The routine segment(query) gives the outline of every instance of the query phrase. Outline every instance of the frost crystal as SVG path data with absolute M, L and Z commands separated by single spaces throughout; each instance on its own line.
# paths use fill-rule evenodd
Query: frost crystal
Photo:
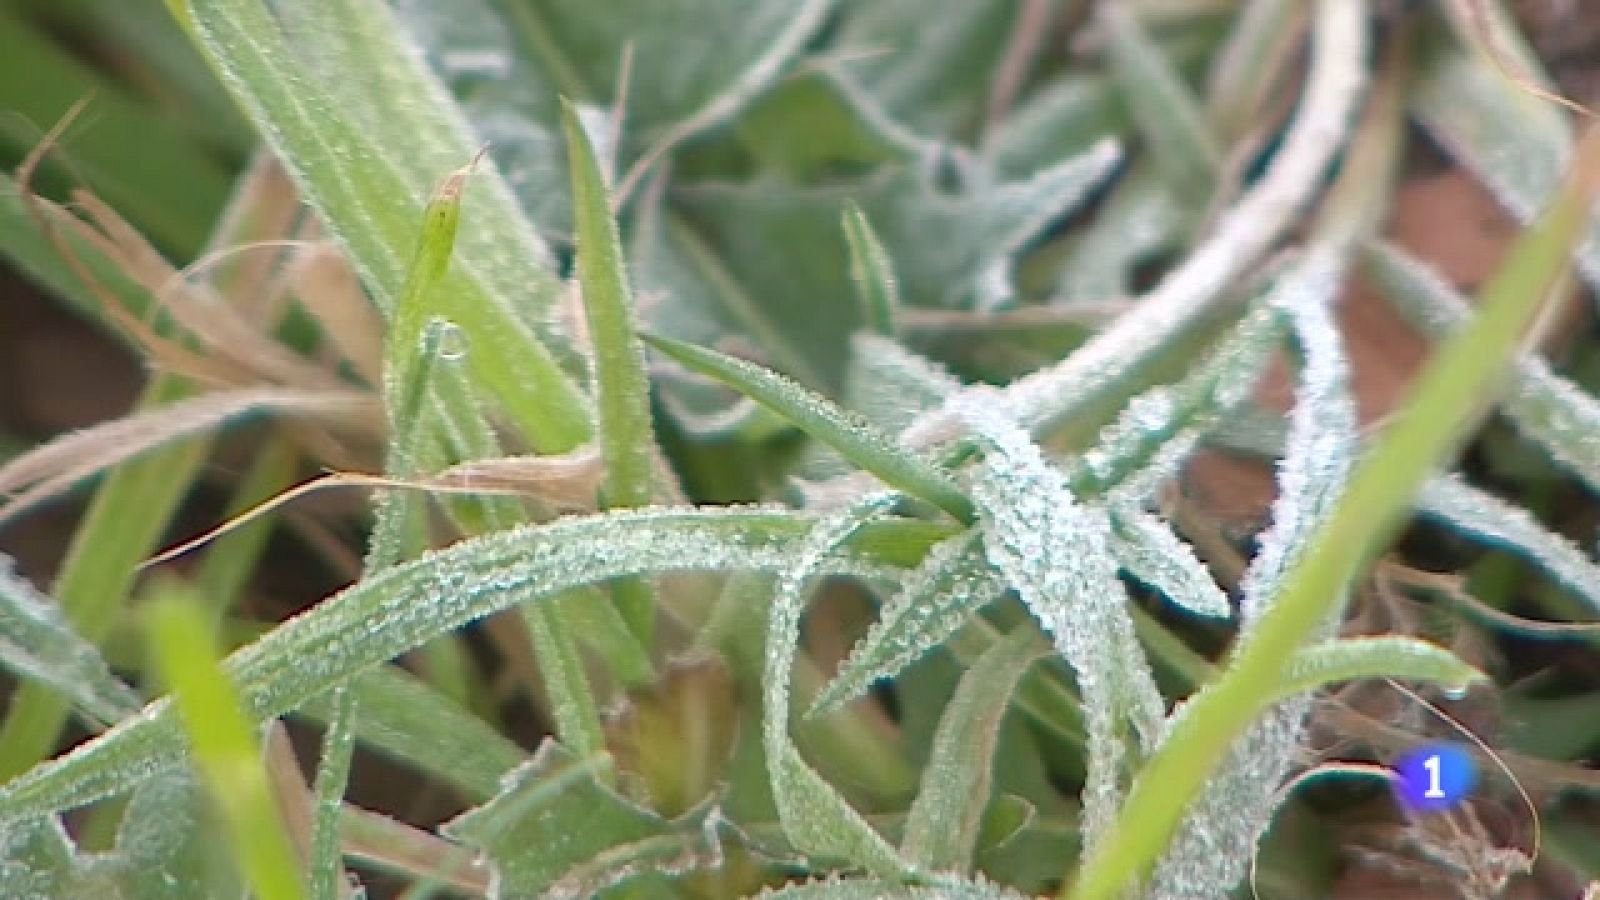
M 1127 595 L 1117 575 L 1118 564 L 1110 553 L 1111 526 L 1105 511 L 1077 503 L 1063 473 L 1049 465 L 1020 426 L 998 415 L 978 394 L 957 409 L 985 444 L 985 454 L 971 486 L 989 558 L 1014 586 L 1073 671 L 1081 692 L 1089 742 L 1082 826 L 1086 849 L 1111 825 L 1121 801 L 1125 768 L 1152 746 L 1165 710 L 1127 610 Z

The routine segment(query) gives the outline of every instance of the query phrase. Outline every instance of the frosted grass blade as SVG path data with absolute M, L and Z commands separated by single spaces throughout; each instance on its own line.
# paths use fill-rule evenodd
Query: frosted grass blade
M 1290 318 L 1301 354 L 1301 366 L 1269 527 L 1258 539 L 1259 549 L 1241 580 L 1240 617 L 1245 641 L 1269 611 L 1288 571 L 1297 562 L 1343 491 L 1355 459 L 1359 435 L 1354 397 L 1350 394 L 1348 365 L 1330 309 L 1342 278 L 1345 255 L 1332 243 L 1320 239 L 1279 279 L 1271 301 Z M 1255 847 L 1271 821 L 1277 805 L 1277 790 L 1295 762 L 1311 698 L 1296 696 L 1268 710 L 1229 750 L 1230 764 L 1217 772 L 1201 793 L 1153 872 L 1148 890 L 1153 898 L 1175 898 L 1230 891 L 1245 875 Z M 1329 638 L 1343 602 L 1327 615 L 1316 634 Z M 1341 598 L 1346 585 L 1329 586 Z
M 979 533 L 974 531 L 953 537 L 934 546 L 919 566 L 903 578 L 899 590 L 884 606 L 879 617 L 807 713 L 812 716 L 830 713 L 864 693 L 876 681 L 893 677 L 905 667 L 950 638 L 978 611 L 1003 596 L 1007 589 L 986 558 Z
M 1587 602 L 1591 609 L 1600 611 L 1600 567 L 1583 550 L 1568 539 L 1547 529 L 1525 510 L 1471 485 L 1457 475 L 1451 474 L 1430 479 L 1424 483 L 1417 497 L 1417 512 L 1491 545 L 1521 556 Z
M 1175 605 L 1194 615 L 1226 618 L 1233 614 L 1228 598 L 1190 546 L 1180 538 L 1166 522 L 1151 514 L 1129 506 L 1113 506 L 1111 510 L 1112 531 L 1109 548 L 1122 570 L 1135 580 L 1159 592 Z
M 761 403 L 860 467 L 883 479 L 884 483 L 936 505 L 964 523 L 972 521 L 972 505 L 946 472 L 914 451 L 909 450 L 871 424 L 783 376 L 759 366 L 703 348 L 659 336 L 645 336 L 649 344 L 685 366 L 720 381 Z
M 1088 735 L 1087 771 L 1080 828 L 1085 846 L 1092 847 L 1117 814 L 1127 769 L 1153 747 L 1166 710 L 1127 610 L 1128 600 L 1109 547 L 1111 528 L 1105 511 L 1077 502 L 1063 473 L 1049 465 L 1021 427 L 996 415 L 993 406 L 974 397 L 961 411 L 982 443 L 984 455 L 971 486 L 989 559 L 1010 581 L 1072 670 L 1079 685 Z
M 1533 352 L 1519 356 L 1512 364 L 1499 407 L 1526 438 L 1545 448 L 1554 458 L 1594 490 L 1600 493 L 1600 450 L 1590 436 L 1600 432 L 1600 401 L 1582 387 L 1555 373 L 1543 357 Z M 1443 340 L 1467 327 L 1473 316 L 1467 301 L 1424 264 L 1393 245 L 1373 244 L 1366 256 L 1367 272 L 1406 320 L 1436 340 Z
M 466 540 L 426 556 L 392 566 L 331 597 L 229 656 L 223 667 L 239 687 L 247 715 L 259 722 L 289 712 L 338 682 L 477 619 L 520 604 L 543 602 L 568 589 L 622 577 L 669 571 L 746 570 L 778 572 L 793 562 L 813 524 L 810 518 L 774 507 L 732 507 L 701 510 L 664 508 L 567 518 L 539 527 L 522 527 Z M 169 702 L 160 699 L 102 735 L 0 787 L 0 822 L 47 814 L 126 791 L 154 773 L 183 763 L 184 743 Z M 825 571 L 843 570 L 880 577 L 919 558 L 940 534 L 923 523 L 894 521 L 864 529 L 848 546 L 822 564 Z
M 809 586 L 824 560 L 868 520 L 886 511 L 896 499 L 892 493 L 870 495 L 851 507 L 819 521 L 807 537 L 793 562 L 782 570 L 769 612 L 762 679 L 763 691 L 762 741 L 772 793 L 782 828 L 790 843 L 801 852 L 819 857 L 843 859 L 881 875 L 898 875 L 906 868 L 892 847 L 802 758 L 789 733 L 791 672 L 799 639 L 799 624 Z
M 475 149 L 465 125 L 383 11 L 371 0 L 336 0 L 363 5 L 384 24 L 359 56 L 405 60 L 409 90 L 388 98 L 387 114 L 369 130 L 333 112 L 340 108 L 328 85 L 366 77 L 357 56 L 323 59 L 319 79 L 305 78 L 306 65 L 286 29 L 262 0 L 171 0 L 191 23 L 198 42 L 247 113 L 292 170 L 304 195 L 347 249 L 383 308 L 391 311 L 400 292 L 428 184 L 412 176 L 404 158 L 421 153 L 419 135 L 448 135 L 456 149 L 451 166 L 468 159 Z M 446 314 L 477 341 L 470 359 L 473 377 L 497 397 L 507 412 L 539 450 L 566 452 L 586 440 L 591 430 L 589 404 L 537 338 L 516 304 L 531 291 L 538 308 L 548 308 L 557 294 L 557 282 L 541 261 L 547 257 L 496 174 L 490 169 L 477 179 L 474 207 L 481 201 L 484 212 L 468 217 L 461 246 L 475 249 L 460 256 L 441 293 L 451 301 Z M 519 248 L 510 265 L 483 250 L 496 242 Z M 474 237 L 476 229 L 489 229 L 489 237 Z
M 599 440 L 606 471 L 602 494 L 606 508 L 647 506 L 652 502 L 656 443 L 651 420 L 649 379 L 645 367 L 644 351 L 635 330 L 633 304 L 610 194 L 588 136 L 572 104 L 563 101 L 561 116 L 571 174 L 573 211 L 576 228 L 576 271 L 593 351 L 594 394 L 598 410 Z M 656 598 L 650 584 L 629 579 L 611 587 L 620 612 L 639 641 L 648 644 L 653 627 Z
M 1024 627 L 992 645 L 968 668 L 943 712 L 933 741 L 931 755 L 923 773 L 920 789 L 907 815 L 901 852 L 910 864 L 926 871 L 969 872 L 982 818 L 989 804 L 1000 724 L 1019 680 L 1035 660 L 1046 653 L 1046 647 L 1030 627 Z
M 77 633 L 66 620 L 59 606 L 15 573 L 11 558 L 0 554 L 0 663 L 20 680 L 43 685 L 71 701 L 80 714 L 93 724 L 103 728 L 136 712 L 141 704 L 138 694 L 114 676 L 97 648 Z

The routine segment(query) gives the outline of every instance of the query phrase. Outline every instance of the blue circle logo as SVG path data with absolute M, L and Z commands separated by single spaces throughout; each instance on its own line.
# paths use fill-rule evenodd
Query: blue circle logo
M 1474 758 L 1468 749 L 1462 745 L 1450 743 L 1434 743 L 1418 747 L 1402 755 L 1394 766 L 1396 795 L 1400 803 L 1414 813 L 1430 813 L 1446 810 L 1462 802 L 1476 786 L 1478 775 Z

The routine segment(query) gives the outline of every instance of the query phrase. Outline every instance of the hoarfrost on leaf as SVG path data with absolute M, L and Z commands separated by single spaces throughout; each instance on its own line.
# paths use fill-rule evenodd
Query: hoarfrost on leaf
M 972 393 L 956 409 L 983 444 L 984 456 L 973 478 L 972 491 L 989 560 L 1005 575 L 1073 671 L 1080 689 L 1088 735 L 1088 758 L 1081 827 L 1086 848 L 1093 845 L 1115 818 L 1123 793 L 1126 769 L 1153 747 L 1165 709 L 1127 610 L 1128 599 L 1110 549 L 1111 527 L 1105 510 L 1080 504 L 1070 491 L 1065 474 L 1047 463 L 1040 450 L 1018 424 L 1001 416 L 980 394 Z

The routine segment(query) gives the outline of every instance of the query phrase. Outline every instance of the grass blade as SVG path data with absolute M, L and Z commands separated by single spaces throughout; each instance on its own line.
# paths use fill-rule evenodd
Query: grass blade
M 474 152 L 466 126 L 380 6 L 370 0 L 336 0 L 301 9 L 302 18 L 331 12 L 333 4 L 355 4 L 375 29 L 360 56 L 332 56 L 317 62 L 336 67 L 311 79 L 288 31 L 262 0 L 173 0 L 190 20 L 201 47 L 280 157 L 288 161 L 306 198 L 348 250 L 383 309 L 394 309 L 408 269 L 404 249 L 412 246 L 428 188 L 409 159 L 438 159 L 428 142 L 444 135 L 453 147 L 452 166 Z M 466 224 L 461 244 L 473 252 L 461 254 L 443 286 L 448 317 L 476 339 L 470 368 L 476 381 L 490 391 L 533 444 L 541 450 L 564 452 L 584 442 L 592 429 L 588 403 L 518 311 L 519 301 L 531 292 L 537 307 L 548 308 L 559 291 L 555 279 L 541 263 L 548 255 L 516 209 L 508 190 L 491 169 L 475 182 L 483 213 Z M 364 59 L 387 71 L 401 59 L 406 78 L 382 107 L 388 112 L 368 129 L 331 111 L 341 108 L 329 86 L 365 79 Z M 316 23 L 299 23 L 312 34 Z
M 865 692 L 875 681 L 890 678 L 956 633 L 976 613 L 1005 594 L 1006 588 L 984 555 L 980 535 L 969 531 L 934 546 L 920 565 L 903 579 L 897 593 L 884 605 L 879 618 L 851 653 L 834 678 L 816 699 L 808 716 L 831 713 Z
M 1600 169 L 1600 132 L 1591 132 L 1580 146 L 1568 185 L 1539 220 L 1522 236 L 1483 293 L 1480 317 L 1438 351 L 1410 395 L 1410 415 L 1397 419 L 1357 469 L 1341 502 L 1323 523 L 1249 641 L 1239 648 L 1224 675 L 1193 701 L 1164 744 L 1140 774 L 1117 823 L 1096 854 L 1088 858 L 1068 893 L 1079 900 L 1108 900 L 1139 877 L 1169 839 L 1187 807 L 1237 735 L 1244 731 L 1266 700 L 1264 693 L 1277 679 L 1299 646 L 1327 621 L 1343 586 L 1394 533 L 1421 481 L 1455 445 L 1465 426 L 1481 408 L 1481 398 L 1510 359 L 1545 297 L 1564 274 L 1571 250 L 1587 225 Z
M 562 122 L 571 170 L 573 210 L 577 234 L 576 269 L 593 350 L 595 397 L 598 410 L 599 439 L 606 472 L 602 495 L 607 508 L 641 507 L 652 503 L 656 443 L 652 427 L 649 384 L 643 349 L 635 330 L 632 300 L 615 219 L 611 212 L 611 197 L 590 140 L 570 102 L 562 102 Z M 653 629 L 655 594 L 648 584 L 633 579 L 612 585 L 619 610 L 640 642 L 648 645 Z
M 151 607 L 147 618 L 153 657 L 171 691 L 192 745 L 194 758 L 223 817 L 235 855 L 255 892 L 263 900 L 297 900 L 306 896 L 294 854 L 269 787 L 259 747 L 228 676 L 218 668 L 215 642 L 204 628 L 205 617 L 189 603 L 173 599 Z
M 541 602 L 574 587 L 653 572 L 740 569 L 777 572 L 794 561 L 813 520 L 776 507 L 706 509 L 651 509 L 563 519 L 540 527 L 523 527 L 465 540 L 429 555 L 388 568 L 331 597 L 231 655 L 223 666 L 243 693 L 246 712 L 259 722 L 289 712 L 342 680 L 483 616 L 520 604 Z M 182 744 L 169 702 L 163 700 L 64 756 L 0 787 L 0 822 L 42 815 L 126 791 L 151 773 L 178 763 Z M 886 565 L 904 566 L 919 558 L 942 533 L 921 522 L 895 520 L 867 528 L 823 568 L 883 578 Z
M 852 200 L 846 202 L 842 223 L 850 254 L 850 273 L 863 307 L 863 320 L 869 329 L 887 338 L 896 335 L 896 317 L 900 300 L 891 260 L 862 209 Z
M 799 638 L 799 625 L 807 590 L 823 561 L 869 519 L 882 513 L 894 500 L 893 494 L 875 494 L 819 522 L 807 537 L 794 562 L 783 569 L 769 612 L 763 673 L 763 746 L 773 796 L 783 831 L 795 848 L 809 855 L 846 860 L 881 875 L 897 875 L 905 868 L 898 855 L 859 813 L 802 758 L 789 735 L 791 671 Z
M 927 871 L 969 871 L 982 817 L 988 805 L 1000 725 L 1018 681 L 1035 660 L 1046 653 L 1046 647 L 1030 627 L 1024 627 L 988 648 L 964 675 L 941 716 L 918 794 L 908 813 L 901 850 L 908 862 Z
M 1600 402 L 1580 386 L 1556 374 L 1540 355 L 1528 352 L 1512 362 L 1508 385 L 1499 407 L 1525 437 L 1538 444 L 1595 491 L 1600 493 L 1600 448 L 1588 437 L 1600 431 Z M 1436 340 L 1444 340 L 1467 327 L 1473 315 L 1467 301 L 1423 263 L 1390 244 L 1374 244 L 1366 256 L 1368 274 L 1410 324 Z
M 0 554 L 0 662 L 22 682 L 47 686 L 69 701 L 90 722 L 103 728 L 135 712 L 141 704 L 137 694 L 113 675 L 96 646 L 79 635 L 63 617 L 59 605 L 36 590 L 14 572 L 11 558 Z
M 860 418 L 781 375 L 751 363 L 665 337 L 645 336 L 646 342 L 678 362 L 699 373 L 715 379 L 754 399 L 891 486 L 938 506 L 963 523 L 972 522 L 973 507 L 947 473 Z
M 1453 694 L 1462 693 L 1473 684 L 1489 679 L 1484 673 L 1463 661 L 1446 648 L 1410 637 L 1388 635 L 1330 640 L 1301 649 L 1288 664 L 1283 679 L 1277 686 L 1277 700 L 1314 692 L 1332 683 L 1377 678 L 1432 683 Z

